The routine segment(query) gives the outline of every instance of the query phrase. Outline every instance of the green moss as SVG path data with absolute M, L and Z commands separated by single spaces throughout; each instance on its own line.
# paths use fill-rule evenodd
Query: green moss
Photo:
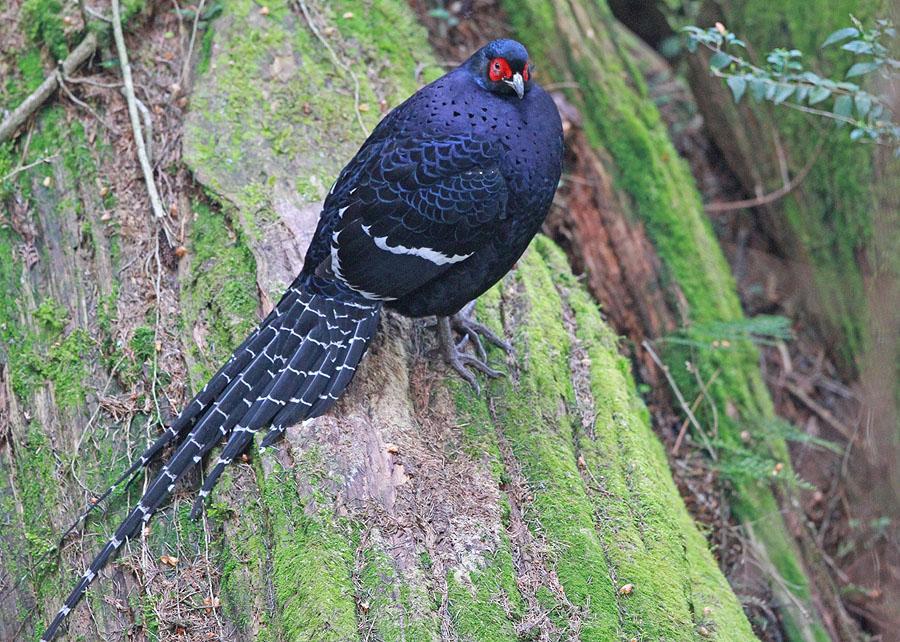
M 154 327 L 141 326 L 135 329 L 129 344 L 134 354 L 135 360 L 138 364 L 152 361 L 156 352 L 155 347 L 156 335 Z
M 33 91 L 43 82 L 45 73 L 39 49 L 33 48 L 24 52 L 21 56 L 17 58 L 17 66 L 22 78 L 22 84 L 12 93 L 21 100 L 29 93 Z
M 4 201 L 11 195 L 13 186 L 13 180 L 4 178 L 14 171 L 16 164 L 16 160 L 12 154 L 13 148 L 13 143 L 8 141 L 0 145 L 0 202 Z
M 46 298 L 33 313 L 40 327 L 39 331 L 33 331 L 19 325 L 17 307 L 14 299 L 4 300 L 0 313 L 0 335 L 5 339 L 10 381 L 13 390 L 21 400 L 29 399 L 34 389 L 45 383 L 52 383 L 56 402 L 60 407 L 71 408 L 83 403 L 92 343 L 87 332 L 79 327 L 65 335 L 64 329 L 69 323 L 68 309 L 51 298 Z M 12 295 L 18 288 L 12 268 L 16 265 L 9 245 L 0 244 L 0 254 L 8 252 L 9 261 L 2 277 L 11 287 L 9 291 Z
M 35 310 L 24 312 L 20 310 L 22 299 L 18 294 L 22 281 L 21 264 L 14 255 L 13 248 L 20 241 L 8 227 L 0 230 L 0 278 L 8 295 L 0 298 L 0 336 L 5 344 L 12 387 L 21 400 L 27 400 L 35 387 L 47 382 L 53 383 L 57 404 L 68 409 L 78 405 L 84 400 L 84 383 L 87 376 L 91 342 L 86 330 L 77 327 L 65 335 L 64 330 L 69 322 L 68 310 L 52 298 L 45 298 Z M 47 109 L 32 137 L 31 148 L 39 150 L 46 146 L 57 146 L 62 137 L 61 109 Z M 15 182 L 15 187 L 27 201 L 31 188 L 30 176 L 23 172 Z M 23 315 L 32 315 L 37 323 L 32 330 L 23 321 Z M 49 169 L 35 168 L 34 173 L 49 175 Z M 14 148 L 10 146 L 5 153 L 12 157 Z
M 269 594 L 271 587 L 268 583 L 269 567 L 269 553 L 272 549 L 265 511 L 258 497 L 250 501 L 242 501 L 239 510 L 240 519 L 238 524 L 233 518 L 236 513 L 233 502 L 225 503 L 213 502 L 206 511 L 210 521 L 226 533 L 216 545 L 221 551 L 217 561 L 221 572 L 219 588 L 223 608 L 228 619 L 235 624 L 239 632 L 251 638 L 255 627 L 258 640 L 278 640 L 277 632 L 272 630 L 271 614 L 266 610 L 262 597 Z M 232 471 L 227 471 L 217 487 L 217 495 L 228 497 Z M 256 476 L 261 479 L 263 473 L 257 464 Z M 234 529 L 238 532 L 232 536 Z
M 66 125 L 65 136 L 67 147 L 63 157 L 64 166 L 71 176 L 81 181 L 91 180 L 96 174 L 96 168 L 91 155 L 92 151 L 85 134 L 84 126 L 81 122 L 75 121 Z
M 373 638 L 388 642 L 401 642 L 405 640 L 417 640 L 437 642 L 440 638 L 438 617 L 433 607 L 431 598 L 424 588 L 425 580 L 420 570 L 410 568 L 400 573 L 388 554 L 377 530 L 369 531 L 366 544 L 361 552 L 362 566 L 356 591 L 360 630 L 370 631 Z
M 339 520 L 325 508 L 304 509 L 304 500 L 297 494 L 296 483 L 289 471 L 274 463 L 275 469 L 266 477 L 263 492 L 273 539 L 271 580 L 278 607 L 278 626 L 282 639 L 316 642 L 340 641 L 356 638 L 356 608 L 351 578 L 355 555 L 350 543 L 358 537 L 357 528 L 345 520 Z M 309 453 L 302 458 L 304 471 L 315 470 L 315 453 Z M 329 501 L 322 496 L 323 503 L 327 505 Z
M 594 403 L 592 432 L 577 431 L 575 441 L 593 485 L 588 484 L 596 508 L 597 524 L 607 555 L 615 569 L 617 585 L 633 584 L 635 589 L 621 605 L 626 635 L 654 639 L 694 639 L 693 631 L 706 607 L 712 610 L 711 620 L 702 622 L 720 631 L 719 639 L 750 640 L 753 635 L 724 577 L 719 573 L 705 541 L 692 522 L 672 481 L 666 457 L 650 426 L 649 415 L 637 393 L 627 360 L 619 353 L 617 336 L 601 322 L 596 308 L 585 291 L 568 278 L 565 282 L 564 300 L 575 316 L 577 339 L 586 350 L 590 361 L 590 380 Z M 543 241 L 536 245 L 548 264 L 561 270 L 564 259 L 558 249 Z M 610 493 L 622 501 L 609 501 Z
M 193 204 L 195 218 L 190 233 L 189 247 L 191 262 L 187 278 L 183 284 L 182 307 L 186 334 L 190 335 L 195 324 L 204 323 L 204 346 L 190 345 L 193 357 L 192 381 L 201 385 L 230 354 L 233 349 L 253 327 L 257 318 L 256 275 L 254 259 L 240 236 L 235 234 L 230 227 L 228 217 L 208 204 L 198 201 Z
M 55 60 L 63 60 L 68 54 L 68 46 L 64 28 L 62 5 L 58 0 L 26 0 L 22 3 L 20 24 L 29 38 L 34 44 L 46 46 Z
M 500 598 L 503 594 L 489 567 L 484 573 L 477 573 L 474 578 L 469 574 L 458 571 L 448 574 L 447 580 L 448 603 L 454 628 L 463 642 L 499 642 L 515 639 L 515 623 L 504 612 Z
M 269 203 L 273 186 L 283 182 L 307 201 L 320 200 L 347 158 L 351 157 L 362 138 L 357 115 L 354 78 L 335 63 L 313 34 L 283 0 L 267 4 L 269 15 L 263 18 L 250 0 L 229 0 L 216 28 L 223 34 L 206 70 L 216 82 L 199 84 L 192 101 L 192 116 L 186 126 L 186 159 L 208 185 L 239 206 L 244 221 L 251 225 L 258 214 L 271 215 L 270 206 L 258 209 L 260 190 L 265 192 L 264 202 Z M 416 89 L 420 81 L 434 78 L 439 72 L 427 48 L 423 31 L 406 8 L 385 0 L 360 5 L 356 3 L 323 4 L 314 10 L 337 29 L 331 44 L 359 82 L 359 114 L 369 131 L 381 117 L 380 103 L 393 107 Z M 252 28 L 234 29 L 240 21 L 250 21 Z M 353 18 L 342 18 L 349 11 Z M 248 172 L 248 165 L 259 171 Z
M 204 31 L 201 39 L 196 70 L 196 74 L 205 74 L 208 70 L 211 57 L 215 31 L 211 25 L 207 25 L 207 27 Z
M 48 440 L 39 423 L 31 423 L 27 430 L 25 443 L 17 445 L 14 462 L 17 485 L 17 499 L 24 528 L 25 560 L 23 571 L 27 573 L 36 591 L 39 601 L 42 596 L 53 593 L 55 585 L 47 580 L 55 562 L 52 557 L 37 563 L 41 556 L 55 548 L 55 537 L 51 525 L 50 509 L 57 501 L 57 483 L 54 471 L 54 457 Z M 16 564 L 16 558 L 11 558 L 9 562 Z
M 444 70 L 435 62 L 426 42 L 425 30 L 417 22 L 413 14 L 403 5 L 390 0 L 374 0 L 361 8 L 359 3 L 353 0 L 340 0 L 330 4 L 332 19 L 342 34 L 352 43 L 359 43 L 363 51 L 363 58 L 356 63 L 361 67 L 365 65 L 367 71 L 378 73 L 382 70 L 401 70 L 401 74 L 395 74 L 390 85 L 383 86 L 384 93 L 375 97 L 384 98 L 390 106 L 395 106 L 407 98 L 417 88 L 420 82 L 429 82 L 444 74 Z M 353 15 L 349 18 L 344 18 L 348 13 Z
M 34 315 L 42 327 L 50 333 L 55 334 L 59 334 L 65 327 L 69 320 L 68 310 L 59 303 L 55 301 L 52 297 L 48 297 L 41 303 L 35 311 Z
M 146 5 L 146 0 L 122 0 L 122 12 L 121 12 L 123 24 L 127 23 L 145 9 Z
M 568 413 L 560 414 L 560 408 L 569 408 L 574 402 L 574 393 L 569 376 L 568 357 L 569 340 L 560 316 L 561 302 L 538 254 L 530 252 L 521 260 L 514 276 L 516 288 L 521 289 L 523 300 L 517 304 L 527 306 L 515 342 L 521 368 L 528 375 L 520 377 L 517 387 L 510 381 L 502 381 L 491 387 L 497 393 L 496 416 L 503 427 L 503 433 L 533 492 L 533 500 L 525 516 L 531 529 L 547 542 L 556 573 L 569 601 L 583 613 L 581 635 L 590 639 L 616 639 L 618 632 L 618 610 L 605 553 L 593 525 L 593 509 L 577 468 L 571 437 L 574 426 Z
M 118 317 L 117 305 L 118 295 L 118 284 L 113 284 L 112 291 L 106 295 L 102 295 L 98 298 L 95 316 L 97 327 L 100 334 L 100 340 L 101 352 L 107 361 L 116 351 L 117 347 L 114 342 L 113 329 Z M 116 362 L 113 362 L 107 364 L 111 366 Z
M 91 340 L 84 329 L 76 329 L 49 345 L 32 336 L 21 337 L 9 355 L 10 378 L 13 390 L 21 399 L 29 399 L 35 387 L 45 383 L 53 383 L 55 402 L 62 408 L 73 408 L 83 403 L 85 395 L 85 381 L 88 375 L 87 365 L 90 361 Z

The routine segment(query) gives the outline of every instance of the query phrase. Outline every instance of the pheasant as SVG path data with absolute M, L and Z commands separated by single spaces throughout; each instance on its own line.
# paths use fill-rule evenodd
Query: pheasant
M 263 449 L 281 438 L 286 427 L 324 414 L 347 388 L 376 330 L 383 307 L 411 317 L 438 316 L 439 336 L 448 362 L 466 381 L 478 387 L 472 368 L 489 376 L 499 375 L 480 358 L 466 353 L 454 342 L 453 329 L 477 341 L 479 335 L 508 349 L 507 343 L 460 311 L 494 284 L 514 265 L 544 221 L 560 178 L 563 146 L 561 120 L 552 98 L 532 79 L 526 47 L 514 40 L 495 40 L 484 46 L 461 65 L 421 89 L 386 115 L 339 175 L 326 199 L 302 269 L 276 306 L 164 432 L 102 497 L 151 463 L 169 443 L 177 446 L 139 501 L 88 567 L 41 638 L 49 642 L 113 554 L 153 515 L 173 491 L 177 482 L 224 438 L 226 443 L 200 490 L 192 512 L 196 516 L 226 466 L 247 449 L 258 431 L 269 428 L 259 446 Z

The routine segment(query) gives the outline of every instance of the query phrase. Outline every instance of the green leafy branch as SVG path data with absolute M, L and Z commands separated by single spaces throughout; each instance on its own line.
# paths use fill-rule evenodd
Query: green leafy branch
M 850 79 L 877 73 L 893 82 L 900 67 L 900 61 L 891 57 L 884 41 L 896 38 L 896 32 L 890 20 L 877 20 L 874 28 L 866 30 L 858 19 L 850 16 L 854 26 L 841 29 L 829 35 L 821 47 L 841 45 L 841 49 L 851 52 L 856 60 L 841 80 L 826 78 L 805 68 L 802 61 L 803 53 L 796 49 L 777 48 L 767 54 L 765 67 L 755 65 L 735 51 L 747 45 L 718 22 L 715 27 L 706 29 L 694 26 L 685 27 L 688 50 L 692 53 L 703 47 L 713 52 L 709 62 L 711 74 L 725 80 L 737 103 L 748 93 L 755 102 L 766 101 L 835 121 L 838 126 L 851 125 L 850 139 L 854 141 L 867 141 L 896 147 L 895 153 L 900 153 L 900 127 L 895 123 L 891 107 L 880 97 L 866 91 Z

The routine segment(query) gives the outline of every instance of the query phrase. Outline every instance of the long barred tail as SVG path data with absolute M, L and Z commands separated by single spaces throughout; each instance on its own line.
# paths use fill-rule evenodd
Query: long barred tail
M 123 475 L 117 484 L 149 464 L 168 443 L 181 441 L 179 447 L 150 485 L 144 495 L 92 562 L 42 636 L 43 641 L 52 640 L 70 611 L 80 600 L 91 583 L 125 541 L 148 520 L 170 495 L 179 479 L 224 438 L 229 437 L 216 464 L 206 479 L 193 508 L 192 515 L 197 514 L 225 467 L 248 447 L 257 431 L 272 426 L 259 447 L 268 446 L 279 438 L 287 427 L 300 421 L 321 415 L 332 406 L 349 383 L 377 327 L 380 305 L 333 282 L 313 276 L 300 275 L 272 312 L 236 350 L 231 357 L 165 432 Z

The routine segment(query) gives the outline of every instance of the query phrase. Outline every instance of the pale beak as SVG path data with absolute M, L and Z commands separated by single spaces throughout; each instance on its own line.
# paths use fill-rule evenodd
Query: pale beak
M 524 98 L 525 88 L 524 82 L 522 74 L 517 72 L 513 76 L 511 80 L 504 80 L 504 82 L 513 88 L 520 99 Z

